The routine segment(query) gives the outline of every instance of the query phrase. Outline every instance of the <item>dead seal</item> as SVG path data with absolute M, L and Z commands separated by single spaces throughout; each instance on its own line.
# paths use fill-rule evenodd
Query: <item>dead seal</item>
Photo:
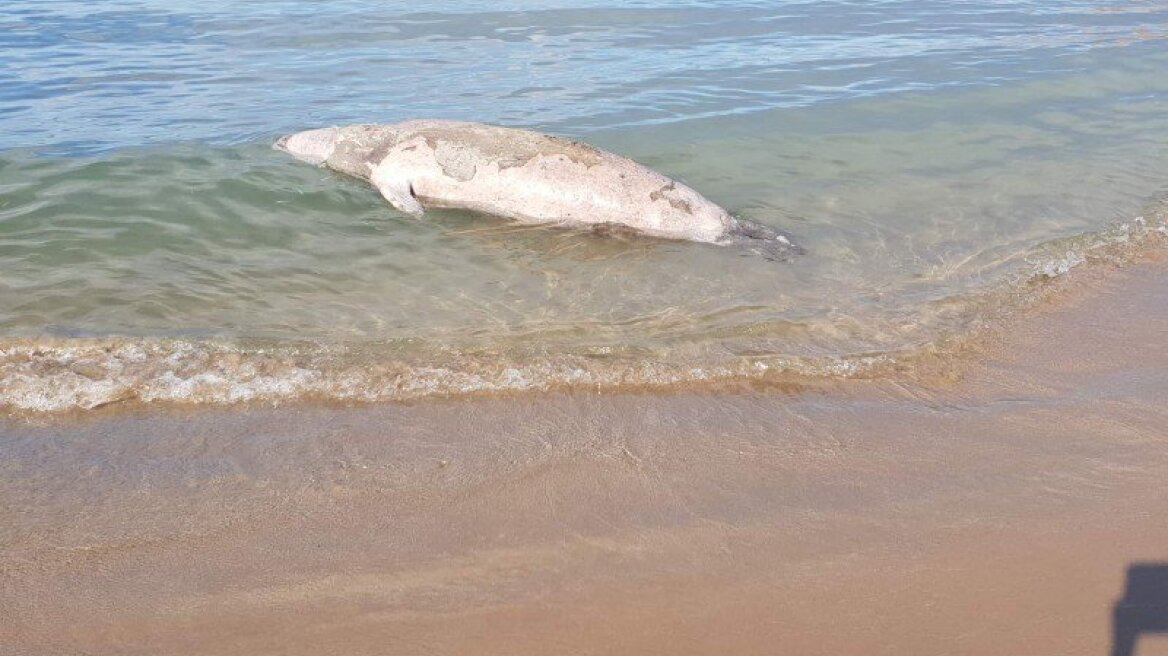
M 366 124 L 310 130 L 279 138 L 274 147 L 299 159 L 371 182 L 394 208 L 418 217 L 428 208 L 459 208 L 503 217 L 526 223 L 589 226 L 619 225 L 655 237 L 744 247 L 776 259 L 797 251 L 787 237 L 770 228 L 735 217 L 694 190 L 630 160 L 577 141 L 530 131 L 475 123 L 440 120 L 417 120 L 394 124 Z

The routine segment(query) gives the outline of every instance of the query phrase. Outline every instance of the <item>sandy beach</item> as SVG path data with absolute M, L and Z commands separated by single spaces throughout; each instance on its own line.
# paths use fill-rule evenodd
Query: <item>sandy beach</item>
M 1168 656 L 1168 3 L 1108 0 L 827 2 L 544 0 L 536 2 L 223 2 L 19 0 L 0 13 L 0 656 L 724 655 L 867 656 Z M 464 126 L 415 132 L 422 120 Z
M 153 408 L 6 420 L 0 429 L 0 651 L 12 654 L 970 654 L 1103 654 L 1111 647 L 1112 612 L 1130 565 L 1168 562 L 1168 295 L 1168 266 L 1147 260 L 1121 270 L 1097 267 L 1077 273 L 1074 283 L 972 347 L 949 375 L 925 380 L 848 381 L 804 388 L 691 390 L 667 394 L 559 395 L 344 407 L 304 405 L 178 411 Z M 1138 642 L 1140 656 L 1168 653 L 1168 638 L 1148 634 Z

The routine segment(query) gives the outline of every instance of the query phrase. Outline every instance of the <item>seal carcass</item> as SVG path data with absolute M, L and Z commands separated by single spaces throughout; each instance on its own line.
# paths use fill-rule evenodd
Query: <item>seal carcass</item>
M 458 208 L 504 217 L 525 223 L 594 226 L 616 224 L 655 237 L 744 246 L 770 256 L 783 256 L 795 248 L 785 236 L 770 228 L 734 217 L 692 189 L 630 160 L 578 141 L 524 130 L 474 123 L 438 120 L 418 120 L 394 124 L 366 124 L 310 130 L 283 137 L 274 146 L 304 161 L 370 181 L 396 209 L 419 217 L 426 208 Z

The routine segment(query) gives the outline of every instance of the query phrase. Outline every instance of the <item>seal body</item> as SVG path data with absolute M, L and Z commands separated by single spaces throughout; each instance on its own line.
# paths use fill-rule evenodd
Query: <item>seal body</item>
M 395 208 L 420 217 L 425 208 L 460 208 L 535 224 L 594 225 L 617 224 L 651 236 L 718 244 L 759 244 L 776 255 L 793 247 L 788 239 L 771 228 L 737 219 L 690 188 L 630 160 L 577 141 L 530 131 L 474 123 L 438 120 L 421 120 L 385 125 L 367 124 L 305 131 L 281 138 L 274 147 L 305 161 L 370 181 Z

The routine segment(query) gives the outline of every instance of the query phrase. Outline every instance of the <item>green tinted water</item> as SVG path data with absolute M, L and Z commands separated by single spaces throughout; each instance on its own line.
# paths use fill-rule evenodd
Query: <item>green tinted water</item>
M 673 44 L 681 64 L 658 52 L 657 68 L 622 87 L 565 89 L 562 104 L 540 91 L 538 102 L 561 108 L 533 126 L 582 138 L 677 178 L 740 216 L 790 232 L 808 253 L 781 264 L 711 246 L 522 225 L 464 213 L 431 211 L 420 221 L 393 211 L 368 185 L 293 161 L 268 146 L 281 129 L 339 123 L 362 106 L 343 100 L 361 92 L 339 79 L 314 89 L 308 106 L 344 108 L 325 119 L 287 105 L 204 117 L 225 129 L 225 141 L 184 113 L 142 71 L 165 68 L 161 45 L 148 64 L 130 68 L 145 90 L 119 89 L 116 111 L 97 83 L 88 124 L 61 124 L 85 109 L 88 93 L 61 94 L 74 104 L 59 109 L 32 83 L 6 100 L 9 148 L 0 152 L 0 336 L 0 395 L 17 407 L 63 407 L 128 397 L 223 400 L 318 394 L 368 398 L 566 383 L 669 382 L 777 368 L 808 374 L 847 373 L 846 359 L 899 353 L 946 339 L 980 320 L 985 293 L 1044 272 L 1060 272 L 1083 257 L 1076 249 L 1141 214 L 1168 177 L 1168 48 L 1145 27 L 1148 11 L 1125 24 L 1067 34 L 1051 28 L 1047 44 L 1002 43 L 987 26 L 950 29 L 934 48 L 919 33 L 897 38 L 893 20 L 869 28 L 879 39 L 841 33 L 829 61 L 814 59 L 817 31 L 801 33 L 805 66 L 819 70 L 824 87 L 804 83 L 771 88 L 746 52 L 760 37 L 729 34 L 720 43 Z M 486 103 L 482 90 L 460 105 L 460 94 L 407 93 L 410 112 L 516 123 L 514 113 L 467 117 L 467 108 Z M 589 32 L 575 14 L 567 41 L 584 49 L 551 61 L 585 68 L 597 50 L 579 44 Z M 448 27 L 446 56 L 458 63 L 477 38 Z M 647 65 L 626 51 L 612 64 L 625 73 Z M 433 39 L 419 32 L 398 50 L 431 48 Z M 774 52 L 770 66 L 777 81 L 791 65 Z M 611 20 L 604 25 L 631 40 L 636 30 Z M 743 87 L 707 62 L 733 67 Z M 253 84 L 282 92 L 278 75 Z M 521 92 L 500 81 L 494 97 Z M 865 72 L 857 82 L 839 78 L 857 67 Z M 959 34 L 985 41 L 963 49 Z M 622 109 L 623 92 L 643 99 Z M 650 17 L 613 12 L 640 25 Z M 273 129 L 253 129 L 266 112 Z M 916 50 L 887 52 L 892 41 Z M 59 138 L 42 146 L 28 135 Z

